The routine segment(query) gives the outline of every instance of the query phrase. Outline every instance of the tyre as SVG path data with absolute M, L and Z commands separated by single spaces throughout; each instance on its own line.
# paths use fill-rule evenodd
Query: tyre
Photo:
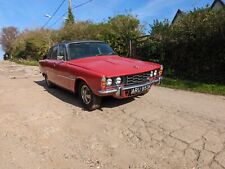
M 91 111 L 96 109 L 100 107 L 101 103 L 101 97 L 95 95 L 90 88 L 85 82 L 81 82 L 79 85 L 79 97 L 83 106 L 88 110 Z
M 47 87 L 50 88 L 54 87 L 54 84 L 50 81 L 48 80 L 48 76 L 46 75 L 44 75 L 45 81 Z

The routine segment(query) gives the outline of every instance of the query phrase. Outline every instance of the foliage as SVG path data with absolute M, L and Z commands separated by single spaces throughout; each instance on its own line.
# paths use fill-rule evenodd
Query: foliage
M 93 23 L 89 21 L 81 21 L 83 22 L 78 22 L 74 24 L 70 24 L 59 30 L 54 32 L 55 36 L 54 38 L 53 36 L 53 41 L 58 42 L 65 40 L 69 41 L 74 40 L 83 40 L 92 39 L 96 39 L 95 34 L 96 36 L 96 32 L 97 34 L 95 27 Z
M 188 15 L 184 17 L 181 21 L 171 27 L 171 31 L 172 35 L 170 39 L 172 41 L 169 43 L 170 49 L 167 51 L 171 53 L 168 57 L 167 63 L 171 68 L 175 70 L 175 74 L 180 77 L 196 80 L 201 79 L 199 80 L 210 82 L 221 82 L 225 83 L 225 48 L 220 46 L 225 44 L 225 10 L 215 11 L 211 11 L 207 10 L 197 10 L 192 12 Z M 176 60 L 177 61 L 169 64 L 169 60 L 172 61 Z
M 51 36 L 51 32 L 48 30 L 38 29 L 31 31 L 27 30 L 20 34 L 17 38 L 13 44 L 12 53 L 14 58 L 19 58 L 28 59 L 39 60 L 48 50 L 52 43 Z
M 11 54 L 12 46 L 12 45 L 16 38 L 19 32 L 17 28 L 12 26 L 8 27 L 3 27 L 1 31 L 0 43 L 2 47 L 6 54 L 7 53 L 9 55 Z
M 161 22 L 158 20 L 154 20 L 153 24 L 151 25 L 150 26 L 151 29 L 149 33 L 151 34 L 149 35 L 151 35 L 158 38 L 159 39 L 165 38 L 165 37 L 169 35 L 170 31 L 170 24 L 168 20 L 169 19 L 166 19 Z
M 127 56 L 129 51 L 128 49 L 129 39 L 138 37 L 143 34 L 142 27 L 139 22 L 137 18 L 131 15 L 119 15 L 109 19 L 107 22 L 98 23 L 94 23 L 90 21 L 83 21 L 77 22 L 73 24 L 72 23 L 64 25 L 61 29 L 57 30 L 40 29 L 32 30 L 26 30 L 18 35 L 13 43 L 12 48 L 9 49 L 12 54 L 14 59 L 17 58 L 37 60 L 41 59 L 43 55 L 47 53 L 49 47 L 58 42 L 64 41 L 79 40 L 101 40 L 107 42 L 112 45 L 112 46 L 118 54 L 121 54 Z
M 123 16 L 125 15 L 118 15 L 112 18 L 109 18 L 109 20 L 106 26 L 107 26 L 105 32 L 104 40 L 106 40 L 115 50 L 118 53 L 125 56 L 128 56 L 129 52 L 129 40 L 138 38 L 139 36 L 143 35 L 143 26 L 141 26 L 139 20 L 135 17 L 131 15 Z
M 155 21 L 151 28 L 151 36 L 145 42 L 145 48 L 140 48 L 141 52 L 142 50 L 145 55 L 147 50 L 149 54 L 147 56 L 146 60 L 154 59 L 158 59 L 160 63 L 164 64 L 166 69 L 166 75 L 172 77 L 183 79 L 186 79 L 211 83 L 225 83 L 225 48 L 223 47 L 225 43 L 225 9 L 215 11 L 208 8 L 205 9 L 196 9 L 183 16 L 179 21 L 172 25 L 169 25 L 167 21 L 161 21 L 163 22 Z
M 70 24 L 66 26 L 62 29 L 57 32 L 56 31 L 57 36 L 56 41 L 69 40 L 77 40 L 92 39 L 105 41 L 111 45 L 117 53 L 126 56 L 128 56 L 129 52 L 129 40 L 141 36 L 143 33 L 143 26 L 142 26 L 137 18 L 131 15 L 118 15 L 110 19 L 105 23 L 102 23 L 96 24 L 90 21 L 88 21 L 78 22 L 74 24 Z

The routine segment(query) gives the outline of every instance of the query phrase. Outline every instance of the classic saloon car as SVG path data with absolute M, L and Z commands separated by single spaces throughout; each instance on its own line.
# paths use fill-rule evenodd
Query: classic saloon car
M 160 83 L 163 69 L 162 65 L 154 63 L 141 61 L 133 59 L 121 57 L 115 54 L 111 47 L 105 43 L 100 41 L 76 41 L 72 42 L 65 42 L 57 44 L 50 49 L 45 59 L 39 61 L 41 72 L 45 79 L 47 87 L 51 87 L 56 85 L 78 94 L 84 107 L 89 110 L 93 110 L 99 108 L 101 103 L 101 98 L 104 96 L 112 96 L 120 99 L 146 94 L 154 83 Z

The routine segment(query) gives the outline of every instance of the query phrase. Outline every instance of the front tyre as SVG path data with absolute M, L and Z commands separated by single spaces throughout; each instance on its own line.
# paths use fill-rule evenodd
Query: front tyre
M 44 75 L 45 81 L 47 87 L 50 88 L 54 87 L 54 84 L 50 81 L 49 80 L 47 75 Z
M 81 82 L 79 85 L 79 96 L 83 105 L 87 110 L 91 111 L 96 109 L 100 107 L 101 101 L 101 97 L 97 96 L 93 93 L 89 87 L 85 82 Z

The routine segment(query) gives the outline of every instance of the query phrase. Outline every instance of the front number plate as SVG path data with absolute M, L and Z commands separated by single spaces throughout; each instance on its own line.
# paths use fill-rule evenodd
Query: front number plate
M 146 86 L 139 87 L 131 89 L 131 95 L 133 95 L 141 93 L 149 89 L 150 87 L 150 85 L 146 85 Z

